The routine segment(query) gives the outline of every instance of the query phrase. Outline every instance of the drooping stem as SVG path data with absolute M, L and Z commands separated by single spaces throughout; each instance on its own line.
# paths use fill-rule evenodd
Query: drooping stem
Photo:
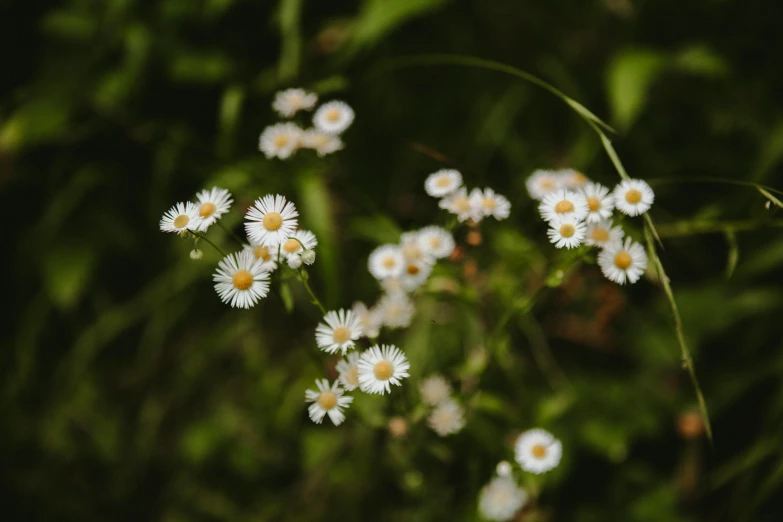
M 327 311 L 321 302 L 315 294 L 308 282 L 308 276 L 306 272 L 300 268 L 299 271 L 299 279 L 309 294 L 311 298 L 313 303 L 319 308 L 323 315 L 327 315 Z
M 219 221 L 216 221 L 217 225 L 225 232 L 228 234 L 242 247 L 246 244 L 238 235 L 231 230 L 226 227 Z
M 208 243 L 224 257 L 228 256 L 222 249 L 204 235 L 204 233 L 191 231 L 192 235 Z

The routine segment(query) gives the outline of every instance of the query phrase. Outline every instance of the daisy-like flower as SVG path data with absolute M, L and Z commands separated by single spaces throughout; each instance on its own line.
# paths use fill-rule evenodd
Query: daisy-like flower
M 562 447 L 561 442 L 548 432 L 542 429 L 537 428 L 526 431 L 519 436 L 515 444 L 515 460 L 519 463 L 523 470 L 537 474 L 541 474 L 554 468 L 559 464 L 562 454 Z
M 186 231 L 191 231 L 198 230 L 202 220 L 199 214 L 199 207 L 190 202 L 178 203 L 164 214 L 160 222 L 160 230 L 165 232 L 182 233 Z
M 585 237 L 585 245 L 592 246 L 605 247 L 608 243 L 622 242 L 624 234 L 623 229 L 619 226 L 612 226 L 611 220 L 603 220 L 593 223 L 589 223 L 586 228 Z
M 616 208 L 625 214 L 632 216 L 640 215 L 648 211 L 654 202 L 654 193 L 650 187 L 645 181 L 638 179 L 632 180 L 625 180 L 616 186 L 613 193 Z
M 386 244 L 376 248 L 370 255 L 368 261 L 368 267 L 369 271 L 375 278 L 380 280 L 401 275 L 404 265 L 404 261 L 401 250 L 397 245 Z
M 404 291 L 411 292 L 422 286 L 426 281 L 432 271 L 432 264 L 424 260 L 420 260 L 413 262 L 406 262 L 400 279 L 401 285 Z
M 439 436 L 443 437 L 460 431 L 465 426 L 464 412 L 461 406 L 451 399 L 446 399 L 438 404 L 431 412 L 428 418 L 428 424 Z
M 404 353 L 393 345 L 384 345 L 380 347 L 376 345 L 362 353 L 358 363 L 358 371 L 360 387 L 363 392 L 374 394 L 390 393 L 390 384 L 401 386 L 401 379 L 409 377 L 408 372 L 410 365 Z
M 596 183 L 589 182 L 582 186 L 580 190 L 585 197 L 587 201 L 589 212 L 586 219 L 587 223 L 594 223 L 611 217 L 614 206 L 614 198 L 609 192 L 608 188 Z
M 555 244 L 555 248 L 566 248 L 571 249 L 579 246 L 584 241 L 586 228 L 584 222 L 576 218 L 572 215 L 567 215 L 563 217 L 556 217 L 548 223 L 550 227 L 547 232 L 551 243 Z
M 545 196 L 539 206 L 539 211 L 546 222 L 551 221 L 557 217 L 564 217 L 571 216 L 581 220 L 585 219 L 589 211 L 589 209 L 586 198 L 580 193 L 564 189 L 560 189 Z
M 315 150 L 320 157 L 330 154 L 343 149 L 344 145 L 341 139 L 338 135 L 332 134 L 315 129 L 309 129 L 303 132 L 302 141 L 302 147 Z
M 410 325 L 413 314 L 415 310 L 412 301 L 403 293 L 386 294 L 379 302 L 377 306 L 382 318 L 384 325 L 390 328 L 404 328 Z
M 245 217 L 246 221 L 245 226 L 246 232 L 251 241 L 267 246 L 276 246 L 282 243 L 292 235 L 298 226 L 298 213 L 293 203 L 286 200 L 285 196 L 277 195 L 267 195 L 258 199 L 248 211 Z
M 582 173 L 573 169 L 562 169 L 555 172 L 560 178 L 562 187 L 573 190 L 577 190 L 581 188 L 591 180 Z
M 315 93 L 308 92 L 300 88 L 291 88 L 277 92 L 273 102 L 272 107 L 280 116 L 288 118 L 292 117 L 298 110 L 312 110 L 316 105 L 318 98 Z
M 598 256 L 598 263 L 604 275 L 612 281 L 622 285 L 627 281 L 634 284 L 641 276 L 644 272 L 647 266 L 648 259 L 643 247 L 637 243 L 632 242 L 632 238 L 626 237 L 624 243 L 616 242 L 607 244 Z
M 480 514 L 485 518 L 493 521 L 504 522 L 512 519 L 516 513 L 527 502 L 528 496 L 526 492 L 516 484 L 514 480 L 509 476 L 499 476 L 492 479 L 480 492 L 478 505 Z
M 230 209 L 233 200 L 228 190 L 213 187 L 211 190 L 204 190 L 197 194 L 199 209 L 199 215 L 202 219 L 201 225 L 199 226 L 199 230 L 204 232 L 213 224 L 225 213 Z
M 401 277 L 393 277 L 391 278 L 387 278 L 380 281 L 380 285 L 386 295 L 405 295 L 406 291 L 402 283 Z
M 287 159 L 300 147 L 303 131 L 299 127 L 292 123 L 279 123 L 266 127 L 259 137 L 259 150 L 263 152 L 267 158 L 277 157 L 280 159 Z
M 335 100 L 325 103 L 318 108 L 313 118 L 313 124 L 319 130 L 331 134 L 340 134 L 348 128 L 353 122 L 355 115 L 353 110 L 349 105 L 344 102 Z
M 269 274 L 263 267 L 263 262 L 255 259 L 252 253 L 245 251 L 238 253 L 230 254 L 220 261 L 216 272 L 213 277 L 215 288 L 222 301 L 232 306 L 246 309 L 255 305 L 259 299 L 266 297 L 269 289 Z
M 486 188 L 482 191 L 478 189 L 474 189 L 471 193 L 471 197 L 477 197 L 477 205 L 481 210 L 484 217 L 491 216 L 498 220 L 506 219 L 509 215 L 511 206 L 510 202 L 503 196 L 494 192 L 492 188 Z
M 544 170 L 540 169 L 533 172 L 526 182 L 526 187 L 530 195 L 534 199 L 541 200 L 548 194 L 562 188 L 562 178 L 556 172 L 549 170 Z
M 374 338 L 378 336 L 383 322 L 381 315 L 377 309 L 375 308 L 368 309 L 364 303 L 357 301 L 352 305 L 352 311 L 359 321 L 362 327 L 363 335 L 369 338 Z
M 425 190 L 428 195 L 440 198 L 452 193 L 462 186 L 462 176 L 459 171 L 452 169 L 442 169 L 429 175 L 425 181 Z
M 280 245 L 281 249 L 281 254 L 287 258 L 293 255 L 298 255 L 302 253 L 306 250 L 312 250 L 318 243 L 316 235 L 309 231 L 300 229 L 295 232 Z M 303 244 L 305 248 L 301 248 Z
M 460 187 L 454 192 L 441 199 L 439 203 L 440 207 L 452 213 L 457 215 L 458 220 L 461 222 L 471 219 L 476 222 L 480 221 L 482 217 L 482 212 L 479 204 L 479 200 L 475 197 L 471 198 L 464 187 Z
M 315 380 L 318 391 L 308 390 L 305 393 L 306 402 L 311 404 L 308 408 L 309 418 L 319 425 L 327 414 L 335 426 L 340 425 L 345 419 L 345 415 L 342 410 L 349 407 L 353 400 L 351 396 L 344 396 L 344 391 L 340 386 L 337 380 L 330 386 L 327 379 Z
M 363 331 L 361 324 L 358 318 L 352 311 L 342 309 L 336 312 L 332 311 L 328 312 L 324 318 L 326 324 L 320 323 L 316 330 L 316 342 L 319 348 L 328 353 L 334 353 L 340 349 L 344 356 L 348 349 L 352 349 L 355 345 L 354 341 L 359 339 L 362 335 Z
M 245 245 L 243 252 L 250 252 L 256 260 L 260 260 L 262 263 L 262 269 L 269 272 L 273 272 L 277 267 L 277 263 L 275 257 L 277 253 L 277 247 L 272 248 L 257 243 L 253 243 L 250 245 Z
M 454 239 L 451 233 L 440 227 L 436 226 L 428 226 L 418 232 L 419 247 L 424 253 L 436 259 L 446 258 L 451 254 L 455 247 Z
M 419 231 L 403 233 L 400 240 L 400 247 L 404 260 L 408 263 L 424 262 L 432 264 L 436 260 L 426 250 L 422 248 L 419 239 Z
M 347 359 L 342 359 L 336 364 L 335 369 L 339 375 L 338 380 L 346 390 L 351 391 L 359 386 L 358 371 L 358 363 L 360 354 L 356 352 L 348 354 Z
M 428 377 L 420 384 L 419 389 L 424 403 L 432 406 L 436 406 L 448 398 L 451 393 L 451 386 L 443 376 L 435 374 Z

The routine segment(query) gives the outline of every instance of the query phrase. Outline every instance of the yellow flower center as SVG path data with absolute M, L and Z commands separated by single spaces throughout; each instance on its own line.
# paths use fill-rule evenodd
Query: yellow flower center
M 469 199 L 466 197 L 457 197 L 453 202 L 454 208 L 461 212 L 469 211 L 471 207 Z
M 409 263 L 406 270 L 409 275 L 416 275 L 420 270 L 416 265 L 410 264 Z
M 271 257 L 269 250 L 266 246 L 256 246 L 253 252 L 256 259 L 263 259 L 263 261 L 270 261 Z
M 341 344 L 346 342 L 346 341 L 350 340 L 351 336 L 351 332 L 348 328 L 340 326 L 334 329 L 333 334 L 333 340 L 337 343 Z
M 592 232 L 592 239 L 596 241 L 601 243 L 605 242 L 609 240 L 609 233 L 606 229 L 595 227 Z
M 200 217 L 206 218 L 212 215 L 216 211 L 216 206 L 212 203 L 208 202 L 204 203 L 200 206 L 199 213 Z
M 569 238 L 573 236 L 574 235 L 576 230 L 574 226 L 566 223 L 567 224 L 562 224 L 559 230 L 561 236 L 565 238 Z
M 614 263 L 617 267 L 623 270 L 627 269 L 632 263 L 632 258 L 626 251 L 622 251 L 615 255 Z
M 492 198 L 484 198 L 483 201 L 483 206 L 486 208 L 490 209 L 494 209 L 496 206 L 496 201 Z
M 435 249 L 440 248 L 441 244 L 441 240 L 438 236 L 434 236 L 429 239 L 429 243 L 431 247 Z
M 249 271 L 245 270 L 239 270 L 233 275 L 232 280 L 233 284 L 237 289 L 242 290 L 246 290 L 252 286 L 253 280 L 253 276 Z
M 173 226 L 176 228 L 183 228 L 189 223 L 190 219 L 188 215 L 183 214 L 176 217 L 173 222 Z
M 545 457 L 547 453 L 547 448 L 544 446 L 540 444 L 536 444 L 531 448 L 531 452 L 533 456 L 540 459 Z
M 568 213 L 573 211 L 574 207 L 573 203 L 567 200 L 560 200 L 555 206 L 555 213 Z
M 580 172 L 576 172 L 573 176 L 572 179 L 572 183 L 577 186 L 582 185 L 588 181 L 586 180 L 588 180 L 586 176 Z
M 540 181 L 540 186 L 545 190 L 550 190 L 555 189 L 556 185 L 555 181 L 551 178 L 545 178 Z
M 340 110 L 336 108 L 332 108 L 328 110 L 327 110 L 325 115 L 326 119 L 330 121 L 331 122 L 335 122 L 339 120 L 340 116 Z
M 352 386 L 359 386 L 358 371 L 357 367 L 353 367 L 347 370 L 343 376 L 345 382 Z
M 285 241 L 282 248 L 285 252 L 290 253 L 294 253 L 298 251 L 301 247 L 300 243 L 295 239 L 292 238 Z
M 274 142 L 275 146 L 279 147 L 283 147 L 287 144 L 289 140 L 288 136 L 287 136 L 283 134 L 279 134 L 281 135 L 278 135 L 274 138 Z
M 374 365 L 373 372 L 376 379 L 384 381 L 389 379 L 393 374 L 393 366 L 389 361 L 383 360 L 378 362 Z
M 442 174 L 436 179 L 435 184 L 437 187 L 442 188 L 447 188 L 451 183 L 451 178 L 446 174 Z
M 337 402 L 337 398 L 336 394 L 330 391 L 323 391 L 319 396 L 317 401 L 320 406 L 325 410 L 329 410 L 336 406 Z
M 269 231 L 275 231 L 279 229 L 282 225 L 283 221 L 282 217 L 279 213 L 275 212 L 268 212 L 263 218 L 262 223 L 265 229 Z
M 600 200 L 594 197 L 589 197 L 587 200 L 588 205 L 590 212 L 594 212 L 600 209 L 601 203 L 600 205 Z
M 625 197 L 626 201 L 631 204 L 635 204 L 640 202 L 642 198 L 642 194 L 639 190 L 631 189 L 626 192 Z
M 387 269 L 391 269 L 395 267 L 396 265 L 396 261 L 394 257 L 390 256 L 385 258 L 384 258 L 382 262 L 382 266 Z
M 403 247 L 402 252 L 405 258 L 414 260 L 419 258 L 421 254 L 419 247 L 414 243 L 408 243 Z

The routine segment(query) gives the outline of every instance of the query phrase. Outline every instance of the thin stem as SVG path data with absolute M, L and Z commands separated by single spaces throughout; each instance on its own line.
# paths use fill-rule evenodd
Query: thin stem
M 228 255 L 219 247 L 213 242 L 206 237 L 202 232 L 197 232 L 191 231 L 191 235 L 192 234 L 198 238 L 203 240 L 209 244 L 214 248 L 224 257 Z
M 732 221 L 681 221 L 657 225 L 660 237 L 679 237 L 702 234 L 748 231 L 770 227 L 783 227 L 783 220 L 736 220 Z
M 300 268 L 299 271 L 299 279 L 303 284 L 312 299 L 313 304 L 314 304 L 319 308 L 323 315 L 327 315 L 327 311 L 315 294 L 308 282 L 307 277 L 307 273 Z
M 228 234 L 242 247 L 246 244 L 238 235 L 231 230 L 226 227 L 219 221 L 215 222 L 222 230 Z

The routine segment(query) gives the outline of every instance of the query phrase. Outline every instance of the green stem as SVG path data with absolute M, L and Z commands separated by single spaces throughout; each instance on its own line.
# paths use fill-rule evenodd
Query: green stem
M 299 271 L 299 279 L 303 284 L 312 299 L 313 304 L 314 304 L 319 308 L 323 315 L 327 315 L 327 311 L 315 294 L 308 282 L 307 277 L 307 273 L 300 268 Z
M 202 240 L 203 240 L 209 244 L 214 248 L 224 257 L 228 255 L 219 247 L 213 242 L 206 237 L 203 232 L 195 232 L 191 231 L 191 234 Z
M 679 237 L 702 234 L 748 231 L 770 227 L 771 228 L 783 227 L 783 220 L 736 220 L 732 221 L 717 221 L 713 222 L 705 221 L 681 221 L 657 225 L 659 235 L 662 237 Z
M 244 247 L 247 242 L 243 241 L 238 235 L 231 230 L 226 227 L 219 221 L 216 221 L 217 225 L 225 232 L 231 236 L 240 246 L 240 247 Z

